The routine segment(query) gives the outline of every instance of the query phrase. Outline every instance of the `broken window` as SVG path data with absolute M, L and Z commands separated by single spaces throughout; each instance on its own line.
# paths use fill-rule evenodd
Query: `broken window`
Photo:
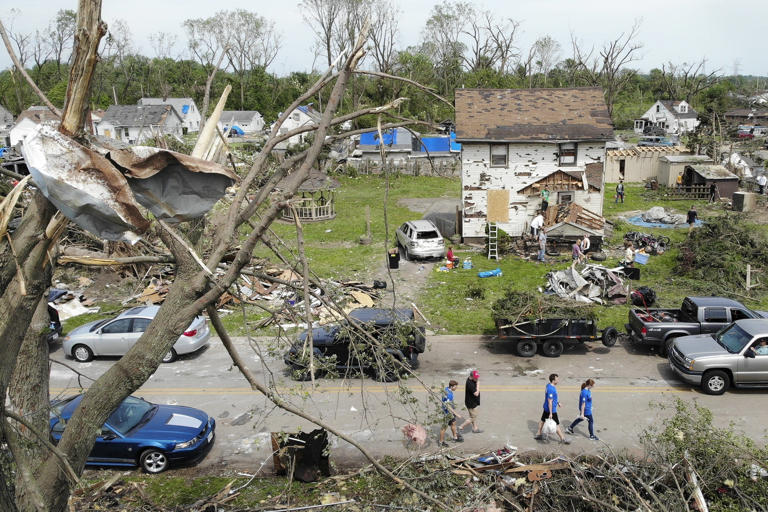
M 660 111 L 660 105 L 657 105 L 656 108 L 656 112 L 659 113 Z
M 508 146 L 505 144 L 490 144 L 490 153 L 491 167 L 507 167 L 508 151 Z
M 573 202 L 573 192 L 559 192 L 558 195 L 558 204 L 569 204 Z
M 575 165 L 577 158 L 577 143 L 563 143 L 559 145 L 559 165 Z

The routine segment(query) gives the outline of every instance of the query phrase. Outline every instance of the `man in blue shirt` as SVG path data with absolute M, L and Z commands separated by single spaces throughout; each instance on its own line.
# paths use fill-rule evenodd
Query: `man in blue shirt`
M 439 435 L 439 445 L 442 447 L 448 447 L 447 443 L 444 442 L 446 429 L 450 426 L 453 436 L 454 442 L 463 442 L 463 436 L 457 432 L 456 419 L 463 419 L 458 413 L 454 401 L 454 392 L 457 388 L 458 382 L 450 379 L 448 387 L 444 388 L 442 399 L 442 409 L 443 415 L 441 429 Z
M 556 432 L 562 443 L 566 444 L 570 444 L 563 434 L 561 429 L 557 412 L 557 407 L 559 403 L 556 386 L 559 382 L 559 378 L 558 374 L 551 374 L 549 377 L 549 384 L 547 384 L 545 392 L 545 398 L 543 406 L 543 413 L 540 420 L 537 433 L 533 439 L 542 440 L 542 430 L 545 420 L 551 419 L 556 423 L 557 427 Z

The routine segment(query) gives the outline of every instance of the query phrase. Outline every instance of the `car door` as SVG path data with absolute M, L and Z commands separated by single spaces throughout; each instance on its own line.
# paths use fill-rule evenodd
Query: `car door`
M 118 318 L 104 325 L 100 330 L 94 348 L 94 353 L 101 355 L 116 356 L 125 354 L 132 343 L 129 340 L 136 335 L 132 331 L 132 318 Z
M 132 334 L 127 341 L 128 345 L 126 350 L 134 345 L 150 324 L 152 320 L 147 318 L 141 318 L 135 317 L 133 321 L 131 329 L 132 330 Z
M 407 247 L 409 240 L 409 227 L 406 222 L 396 231 L 397 239 L 398 243 L 404 247 Z
M 706 307 L 702 313 L 701 326 L 701 334 L 717 332 L 727 324 L 729 323 L 726 307 Z
M 764 384 L 768 384 L 768 354 L 756 354 L 755 357 L 742 357 L 737 365 L 738 371 L 736 378 L 737 383 L 747 385 Z M 758 338 L 749 344 L 750 347 L 758 345 L 764 338 Z M 749 351 L 747 347 L 744 352 Z
M 104 463 L 109 464 L 121 464 L 132 465 L 136 463 L 135 442 L 119 434 L 106 423 L 101 428 L 93 447 L 87 459 L 89 463 L 94 464 Z

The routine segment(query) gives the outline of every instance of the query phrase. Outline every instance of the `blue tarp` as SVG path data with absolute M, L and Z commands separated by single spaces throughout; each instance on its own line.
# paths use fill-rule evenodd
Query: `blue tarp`
M 631 224 L 638 226 L 644 227 L 663 228 L 686 228 L 690 226 L 687 223 L 679 224 L 671 224 L 648 222 L 644 221 L 640 215 L 632 217 L 626 220 Z M 697 220 L 694 225 L 696 227 L 701 227 L 703 224 L 701 220 Z
M 234 125 L 230 130 L 230 132 L 236 133 L 238 135 L 244 135 L 244 131 L 238 126 Z
M 379 145 L 378 131 L 374 131 L 372 132 L 368 132 L 361 134 L 360 139 L 360 145 L 371 145 L 375 146 Z M 383 141 L 385 145 L 390 145 L 397 144 L 397 131 L 388 130 L 383 132 Z
M 452 131 L 450 134 L 450 150 L 453 151 L 457 152 L 461 152 L 461 144 L 456 142 L 456 133 Z
M 420 152 L 428 153 L 437 152 L 448 152 L 450 149 L 450 139 L 445 136 L 438 137 L 421 137 Z
M 185 104 L 185 105 L 182 106 L 182 114 L 187 114 L 189 111 L 190 106 Z

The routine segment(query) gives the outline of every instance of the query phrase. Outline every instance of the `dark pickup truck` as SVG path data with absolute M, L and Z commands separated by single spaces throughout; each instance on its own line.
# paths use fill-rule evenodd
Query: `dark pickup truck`
M 659 346 L 661 355 L 666 356 L 675 338 L 691 335 L 712 333 L 718 331 L 732 322 L 741 319 L 768 318 L 768 313 L 760 311 L 753 311 L 736 301 L 721 297 L 685 297 L 680 309 L 648 309 L 634 308 L 629 311 L 629 322 L 625 327 L 631 343 L 655 346 Z

